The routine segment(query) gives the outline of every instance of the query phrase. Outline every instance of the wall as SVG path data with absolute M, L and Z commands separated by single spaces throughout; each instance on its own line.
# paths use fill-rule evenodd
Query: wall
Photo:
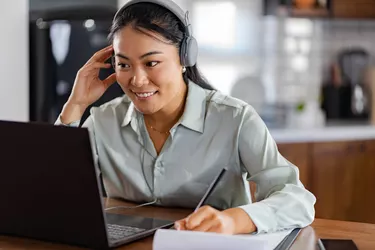
M 70 6 L 116 6 L 117 4 L 117 0 L 29 0 L 30 4 L 30 10 L 40 10 Z
M 2 39 L 0 41 L 0 73 L 1 77 L 0 84 L 0 120 L 28 121 L 28 77 L 29 79 L 28 70 L 28 0 L 18 0 L 16 1 L 0 1 L 0 31 L 2 35 Z
M 259 50 L 262 51 L 261 56 L 258 60 L 261 61 L 261 77 L 267 89 L 267 93 L 273 93 L 267 101 L 279 103 L 295 103 L 301 101 L 317 101 L 321 79 L 321 73 L 322 63 L 321 59 L 322 47 L 322 32 L 319 21 L 299 18 L 280 18 L 267 16 L 262 18 L 263 36 L 263 41 L 260 45 Z
M 188 1 L 186 0 L 172 0 L 182 8 L 186 10 L 188 5 Z M 119 8 L 123 6 L 126 3 L 130 1 L 128 0 L 117 0 L 117 5 Z M 190 0 L 193 1 L 195 0 Z
M 245 76 L 251 77 L 255 81 L 261 81 L 265 88 L 266 100 L 270 102 L 286 102 L 293 103 L 303 100 L 310 100 L 317 101 L 319 97 L 319 88 L 328 65 L 334 58 L 339 49 L 346 47 L 359 45 L 368 49 L 371 54 L 375 56 L 375 21 L 312 20 L 268 17 L 261 16 L 260 1 L 235 0 L 237 7 L 236 21 L 237 29 L 236 46 L 237 51 L 209 48 L 202 42 L 205 38 L 199 37 L 200 31 L 194 15 L 194 6 L 197 1 L 174 0 L 183 7 L 191 11 L 191 20 L 193 24 L 193 30 L 198 37 L 201 45 L 199 63 L 203 72 L 214 86 L 228 94 L 237 80 Z M 0 51 L 2 56 L 0 60 L 0 72 L 2 76 L 0 84 L 0 119 L 15 120 L 28 120 L 28 0 L 0 1 L 1 33 L 9 35 L 0 42 Z M 30 9 L 37 9 L 61 6 L 62 1 L 40 0 L 30 0 Z M 68 0 L 64 4 L 103 4 L 102 0 L 82 0 L 78 1 Z M 121 6 L 128 0 L 117 0 L 117 5 Z M 104 3 L 110 5 L 116 4 L 115 0 Z M 292 34 L 301 31 L 302 26 L 302 35 Z
M 375 41 L 375 21 L 367 20 L 325 20 L 313 19 L 264 17 L 262 23 L 264 33 L 262 42 L 259 48 L 262 52 L 262 56 L 258 60 L 263 61 L 262 66 L 263 72 L 261 74 L 268 88 L 268 91 L 274 93 L 271 100 L 275 102 L 288 103 L 295 103 L 301 101 L 319 101 L 320 87 L 327 77 L 329 66 L 336 60 L 338 52 L 344 48 L 357 47 L 361 47 L 365 49 L 374 57 L 375 53 L 375 48 L 373 45 Z
M 264 94 L 265 101 L 269 103 L 295 104 L 302 101 L 318 102 L 319 98 L 321 85 L 329 64 L 341 48 L 358 45 L 362 46 L 375 53 L 375 49 L 372 45 L 375 39 L 375 21 L 335 20 L 327 20 L 263 16 L 262 5 L 262 0 L 233 0 L 229 1 L 183 0 L 173 0 L 185 9 L 189 9 L 194 35 L 198 39 L 199 48 L 199 68 L 213 86 L 226 94 L 232 94 L 235 87 L 246 82 L 248 87 L 242 87 L 246 99 L 253 99 Z M 217 8 L 220 4 L 227 4 L 226 8 L 220 13 L 221 9 Z M 230 13 L 228 3 L 234 6 L 233 17 Z M 129 0 L 118 0 L 119 7 Z M 211 15 L 207 15 L 207 10 L 212 10 Z M 260 89 L 259 84 L 263 85 L 264 90 Z M 225 20 L 221 17 L 225 15 Z

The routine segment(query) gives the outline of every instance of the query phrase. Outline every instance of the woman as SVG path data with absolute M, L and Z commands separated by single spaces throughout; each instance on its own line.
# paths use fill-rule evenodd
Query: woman
M 91 132 L 94 153 L 103 178 L 105 188 L 108 196 L 121 198 L 135 202 L 166 206 L 195 207 L 214 177 L 225 167 L 230 171 L 210 199 L 210 206 L 205 206 L 189 216 L 175 223 L 176 229 L 215 232 L 229 234 L 269 232 L 286 228 L 307 226 L 313 221 L 315 198 L 300 182 L 298 169 L 279 154 L 277 147 L 264 124 L 253 108 L 241 101 L 213 90 L 199 74 L 193 55 L 186 59 L 181 47 L 184 38 L 189 35 L 181 16 L 167 9 L 173 3 L 163 0 L 159 4 L 138 2 L 122 8 L 114 18 L 110 36 L 112 45 L 98 52 L 78 71 L 72 92 L 56 124 L 77 126 L 85 109 L 99 98 L 111 84 L 117 81 L 126 95 L 91 110 L 91 114 L 84 124 Z M 103 81 L 97 78 L 100 68 L 108 68 L 112 65 L 104 62 L 114 54 L 115 73 Z M 257 183 L 256 203 L 251 203 L 248 179 Z

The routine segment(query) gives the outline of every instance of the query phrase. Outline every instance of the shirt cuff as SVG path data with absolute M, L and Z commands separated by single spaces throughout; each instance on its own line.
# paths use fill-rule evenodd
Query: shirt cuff
M 74 121 L 68 124 L 66 124 L 62 123 L 61 119 L 61 115 L 59 115 L 57 120 L 56 121 L 54 125 L 61 126 L 75 127 L 79 127 L 80 121 L 81 120 Z
M 275 232 L 281 230 L 291 229 L 289 228 L 279 228 L 277 224 L 277 220 L 276 216 L 272 210 L 267 204 L 263 204 L 262 202 L 258 202 L 250 204 L 241 206 L 239 208 L 243 209 L 249 216 L 257 228 L 257 231 L 252 234 L 256 234 L 265 233 Z

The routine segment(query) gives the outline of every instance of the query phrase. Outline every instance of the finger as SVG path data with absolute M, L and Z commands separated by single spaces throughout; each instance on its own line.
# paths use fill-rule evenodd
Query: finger
M 117 79 L 116 77 L 116 73 L 114 73 L 112 74 L 105 79 L 104 78 L 103 83 L 106 88 L 110 87 L 113 83 L 115 83 Z
M 91 75 L 94 72 L 95 75 L 99 75 L 99 70 L 97 69 L 106 68 L 110 68 L 111 66 L 111 64 L 107 63 L 94 62 L 85 66 L 79 70 L 80 75 L 85 76 Z
M 189 216 L 186 223 L 186 226 L 188 229 L 192 229 L 196 227 L 201 224 L 204 220 L 209 219 L 215 214 L 215 209 L 209 206 L 203 206 L 194 213 Z
M 219 222 L 217 220 L 213 219 L 206 219 L 208 220 L 204 220 L 201 224 L 196 227 L 191 229 L 192 231 L 209 232 L 211 228 L 214 228 Z
M 103 62 L 105 61 L 112 56 L 113 51 L 113 47 L 114 46 L 110 45 L 98 51 L 89 59 L 87 63 L 98 62 Z
M 220 233 L 226 233 L 222 230 L 224 229 L 217 223 L 215 224 L 214 224 L 206 231 L 205 232 Z
M 93 62 L 89 64 L 85 67 L 89 68 L 94 69 L 106 68 L 110 68 L 112 65 L 109 63 L 95 62 Z
M 184 219 L 182 220 L 180 220 L 175 222 L 175 226 L 176 230 L 187 230 L 186 225 L 186 220 Z

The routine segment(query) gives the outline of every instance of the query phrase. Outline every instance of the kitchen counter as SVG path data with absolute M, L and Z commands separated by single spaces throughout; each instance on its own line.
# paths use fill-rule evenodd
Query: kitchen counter
M 300 128 L 273 128 L 269 129 L 272 136 L 277 143 L 290 143 L 313 142 L 338 141 L 365 140 L 375 139 L 375 126 L 367 124 L 353 125 L 347 125 L 331 124 L 321 128 L 308 128 L 304 129 Z

